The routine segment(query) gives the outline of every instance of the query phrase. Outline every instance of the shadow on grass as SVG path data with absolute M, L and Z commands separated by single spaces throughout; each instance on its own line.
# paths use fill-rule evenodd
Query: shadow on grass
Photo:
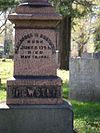
M 85 117 L 91 120 L 92 120 L 93 117 L 96 121 L 96 118 L 98 120 L 99 119 L 100 121 L 100 103 L 86 102 L 84 102 L 72 101 L 74 111 L 76 115 L 75 114 L 75 118 L 85 118 Z

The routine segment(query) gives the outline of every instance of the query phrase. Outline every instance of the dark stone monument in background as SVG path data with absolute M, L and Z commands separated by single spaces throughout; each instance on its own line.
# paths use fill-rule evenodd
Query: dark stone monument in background
M 14 66 L 14 78 L 7 81 L 7 97 L 6 104 L 4 103 L 0 104 L 0 133 L 73 133 L 73 114 L 71 105 L 66 101 L 62 100 L 62 86 L 61 79 L 57 75 L 56 51 L 58 48 L 58 43 L 59 35 L 56 29 L 57 25 L 60 23 L 61 17 L 56 13 L 54 9 L 47 0 L 24 0 L 16 9 L 16 13 L 9 15 L 9 20 L 15 24 L 15 43 Z

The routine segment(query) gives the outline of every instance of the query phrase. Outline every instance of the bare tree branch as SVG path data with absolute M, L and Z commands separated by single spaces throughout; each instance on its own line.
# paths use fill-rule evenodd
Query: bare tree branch
M 5 15 L 5 18 L 4 18 L 5 19 L 1 26 L 0 26 L 0 34 L 2 34 L 5 28 L 3 28 L 6 24 L 8 19 L 8 14 L 10 14 L 11 13 L 11 9 L 10 9 L 7 11 L 7 16 Z M 2 12 L 0 15 L 2 15 L 4 12 Z M 6 12 L 5 12 L 6 15 Z M 2 28 L 3 28 L 3 29 Z
M 0 16 L 3 14 L 3 11 L 1 11 Z
M 4 32 L 5 28 L 3 28 L 0 33 L 1 34 Z
M 4 25 L 5 25 L 7 21 L 7 17 L 5 21 L 0 27 L 0 31 Z

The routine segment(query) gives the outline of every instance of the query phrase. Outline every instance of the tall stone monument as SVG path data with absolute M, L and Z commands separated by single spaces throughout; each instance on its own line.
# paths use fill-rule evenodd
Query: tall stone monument
M 59 36 L 56 30 L 57 25 L 60 23 L 61 17 L 56 13 L 54 9 L 47 0 L 24 0 L 16 9 L 16 13 L 9 15 L 9 20 L 15 24 L 15 43 L 14 66 L 14 78 L 7 81 L 7 98 L 5 106 L 1 105 L 2 113 L 0 111 L 0 132 L 5 133 L 62 133 L 73 133 L 73 115 L 71 105 L 67 102 L 62 99 L 61 88 L 62 90 L 62 84 L 61 80 L 57 75 L 56 51 L 58 48 L 58 42 Z M 7 121 L 3 121 L 4 118 Z

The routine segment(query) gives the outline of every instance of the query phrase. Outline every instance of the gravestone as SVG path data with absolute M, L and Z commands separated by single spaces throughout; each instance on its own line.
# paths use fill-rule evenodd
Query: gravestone
M 86 53 L 82 54 L 82 57 L 80 58 L 70 58 L 70 88 L 69 98 L 72 99 L 81 101 L 96 102 L 100 102 L 100 54 L 99 52 L 97 53 Z
M 66 101 L 62 100 L 62 81 L 57 75 L 56 51 L 58 50 L 58 44 L 59 34 L 56 30 L 57 25 L 61 22 L 61 16 L 55 12 L 54 8 L 48 2 L 48 0 L 24 0 L 16 9 L 16 13 L 9 15 L 9 20 L 15 24 L 15 43 L 14 66 L 14 75 L 13 79 L 9 79 L 7 82 L 7 97 L 6 104 L 1 104 L 0 107 L 1 108 L 0 113 L 0 132 L 5 133 L 62 133 L 73 133 L 73 114 L 71 104 Z M 2 120 L 5 119 L 5 121 Z

